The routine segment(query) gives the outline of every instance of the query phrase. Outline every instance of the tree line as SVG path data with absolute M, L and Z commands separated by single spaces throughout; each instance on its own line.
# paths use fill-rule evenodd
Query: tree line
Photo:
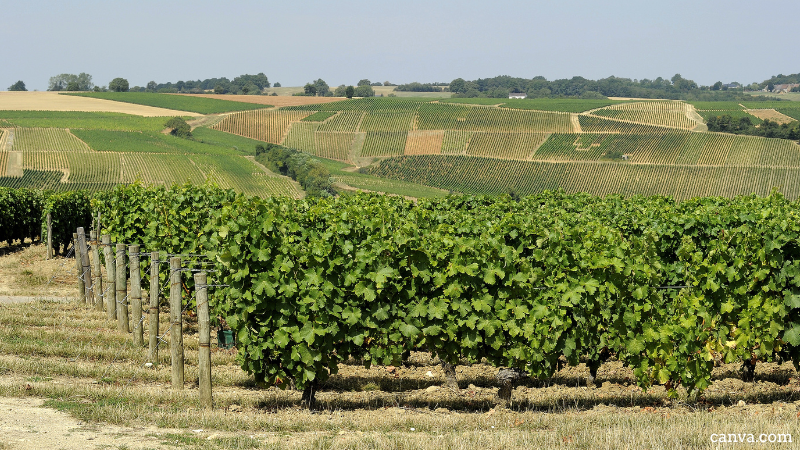
M 800 142 L 800 122 L 796 121 L 782 124 L 766 119 L 759 126 L 755 126 L 749 117 L 743 117 L 736 119 L 729 115 L 722 115 L 718 116 L 713 116 L 707 119 L 707 125 L 709 131 L 723 132 L 735 134 L 758 136 L 769 138 L 776 138 L 792 140 Z
M 298 182 L 310 197 L 327 197 L 337 195 L 337 191 L 332 187 L 331 175 L 329 171 L 319 160 L 315 159 L 309 154 L 275 144 L 268 143 L 264 145 L 258 144 L 255 149 L 256 161 L 264 165 L 271 171 L 291 178 Z

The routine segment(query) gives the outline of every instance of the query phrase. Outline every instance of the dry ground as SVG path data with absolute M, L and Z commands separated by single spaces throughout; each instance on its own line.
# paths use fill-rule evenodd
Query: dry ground
M 755 383 L 740 382 L 738 364 L 717 368 L 712 386 L 699 402 L 689 402 L 683 392 L 678 400 L 669 400 L 660 386 L 644 392 L 633 384 L 632 371 L 614 360 L 603 365 L 598 373 L 599 387 L 586 387 L 587 367 L 567 367 L 548 381 L 529 380 L 514 389 L 510 409 L 499 402 L 494 368 L 483 364 L 457 366 L 458 391 L 443 387 L 443 373 L 436 359 L 425 353 L 414 353 L 402 367 L 364 367 L 354 360 L 340 365 L 339 372 L 321 386 L 318 409 L 311 412 L 300 407 L 301 392 L 259 387 L 236 363 L 235 351 L 219 350 L 212 334 L 214 410 L 198 408 L 196 323 L 190 315 L 185 316 L 186 390 L 171 389 L 169 350 L 163 344 L 156 367 L 146 367 L 147 351 L 132 344 L 130 335 L 117 331 L 115 321 L 81 303 L 38 301 L 25 304 L 0 304 L 0 448 L 94 448 L 139 449 L 151 448 L 296 449 L 483 449 L 592 448 L 610 449 L 665 448 L 719 448 L 710 442 L 711 433 L 789 433 L 800 442 L 800 382 L 792 364 L 758 364 Z M 42 245 L 0 247 L 0 280 L 6 280 L 3 291 L 11 295 L 68 294 L 75 291 L 71 259 L 46 262 Z M 165 309 L 160 317 L 163 332 L 169 321 Z M 780 448 L 800 448 L 796 442 Z
M 190 112 L 173 110 L 106 100 L 68 95 L 61 95 L 56 92 L 37 92 L 0 92 L 0 110 L 30 110 L 55 111 L 115 112 L 149 117 L 162 116 L 202 116 L 199 114 Z
M 789 123 L 796 120 L 791 117 L 787 116 L 773 109 L 749 109 L 745 112 L 763 120 L 769 120 L 780 124 Z
M 279 107 L 327 103 L 344 100 L 344 98 L 334 97 L 320 97 L 288 96 L 248 95 L 226 95 L 204 94 L 174 94 L 177 95 L 201 97 L 232 101 L 267 105 L 271 105 Z

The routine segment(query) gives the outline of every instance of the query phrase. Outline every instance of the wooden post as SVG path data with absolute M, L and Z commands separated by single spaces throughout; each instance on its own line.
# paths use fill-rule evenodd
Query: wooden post
M 141 275 L 139 263 L 139 245 L 130 245 L 129 250 L 130 280 L 131 286 L 130 293 L 133 334 L 133 341 L 134 345 L 143 346 L 143 322 L 144 320 L 142 306 L 141 283 Z
M 114 254 L 111 245 L 110 235 L 102 235 L 102 243 L 104 247 L 104 255 L 105 259 L 107 276 L 106 281 L 106 287 L 104 291 L 104 295 L 106 302 L 107 318 L 114 321 L 117 317 L 116 313 L 115 288 L 116 280 L 114 258 Z
M 199 361 L 198 365 L 199 373 L 199 392 L 200 404 L 206 408 L 212 408 L 212 395 L 211 372 L 210 349 L 210 319 L 208 299 L 207 276 L 206 272 L 202 272 L 194 275 L 196 295 L 198 324 L 199 324 Z
M 103 311 L 104 307 L 104 299 L 105 295 L 102 287 L 103 283 L 102 280 L 99 247 L 100 243 L 98 239 L 97 231 L 92 230 L 90 233 L 90 239 L 92 247 L 91 255 L 92 257 L 92 271 L 93 277 L 92 281 L 95 295 L 95 304 L 97 311 Z
M 52 234 L 52 220 L 51 213 L 48 213 L 47 216 L 47 259 L 49 260 L 53 258 Z
M 116 306 L 117 312 L 118 330 L 126 333 L 130 332 L 128 318 L 128 302 L 126 297 L 127 289 L 126 270 L 125 244 L 117 243 L 116 247 Z
M 160 292 L 159 279 L 159 252 L 151 252 L 151 259 L 150 284 L 149 328 L 149 361 L 154 365 L 158 364 L 158 347 L 159 325 L 159 296 Z
M 184 355 L 182 330 L 181 289 L 181 257 L 174 257 L 170 259 L 170 319 L 171 327 L 170 332 L 171 336 L 170 341 L 172 376 L 172 387 L 175 389 L 183 389 L 184 385 Z
M 78 240 L 78 248 L 80 251 L 82 270 L 82 275 L 85 285 L 85 302 L 90 305 L 94 305 L 94 295 L 92 281 L 92 276 L 89 255 L 85 232 L 83 227 L 79 227 L 77 230 Z
M 75 259 L 76 267 L 76 272 L 78 295 L 78 299 L 79 301 L 84 298 L 85 294 L 85 285 L 82 275 L 81 277 L 83 268 L 82 266 L 80 254 L 78 246 L 78 237 L 77 233 L 73 233 L 73 247 Z

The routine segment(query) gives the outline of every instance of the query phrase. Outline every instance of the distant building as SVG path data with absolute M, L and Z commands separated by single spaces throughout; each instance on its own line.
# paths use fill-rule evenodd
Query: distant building
M 510 93 L 508 98 L 511 99 L 525 99 L 527 96 L 527 94 L 525 93 Z
M 735 82 L 733 83 L 725 84 L 724 83 L 723 88 L 728 89 L 737 89 L 742 87 L 739 83 Z
M 774 85 L 773 91 L 771 92 L 776 93 L 786 93 L 790 92 L 792 88 L 800 86 L 800 84 L 782 84 L 778 85 Z

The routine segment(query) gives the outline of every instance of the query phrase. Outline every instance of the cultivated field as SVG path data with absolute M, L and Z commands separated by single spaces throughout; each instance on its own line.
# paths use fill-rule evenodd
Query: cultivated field
M 25 111 L 71 111 L 94 112 L 115 112 L 149 117 L 158 116 L 192 116 L 200 114 L 142 105 L 130 104 L 99 99 L 66 95 L 62 95 L 56 92 L 0 92 L 0 110 Z
M 201 94 L 170 94 L 175 95 L 214 99 L 266 105 L 279 107 L 318 104 L 334 102 L 342 100 L 342 98 L 330 97 L 312 97 L 285 95 L 272 96 L 268 95 L 231 95 Z M 299 91 L 303 91 L 301 87 Z

